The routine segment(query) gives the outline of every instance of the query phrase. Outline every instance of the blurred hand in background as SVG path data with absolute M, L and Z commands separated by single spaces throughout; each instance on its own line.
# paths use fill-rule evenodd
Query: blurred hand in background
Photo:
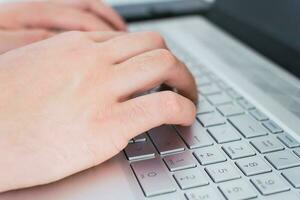
M 109 6 L 99 0 L 48 0 L 50 1 L 7 3 L 2 4 L 0 8 L 0 54 L 15 48 L 48 38 L 57 33 L 64 31 L 78 30 L 83 31 L 126 31 L 126 25 L 120 16 Z

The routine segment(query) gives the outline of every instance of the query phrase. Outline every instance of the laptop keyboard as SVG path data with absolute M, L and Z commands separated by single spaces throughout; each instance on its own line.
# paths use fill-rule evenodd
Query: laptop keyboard
M 277 200 L 285 198 L 292 200 L 300 199 L 300 143 L 287 133 L 266 115 L 212 72 L 196 63 L 193 59 L 186 55 L 173 44 L 171 48 L 178 57 L 187 63 L 196 80 L 199 90 L 199 102 L 196 120 L 191 127 L 183 127 L 167 125 L 155 128 L 132 139 L 124 151 L 144 195 L 145 199 L 212 200 L 223 200 L 270 199 Z

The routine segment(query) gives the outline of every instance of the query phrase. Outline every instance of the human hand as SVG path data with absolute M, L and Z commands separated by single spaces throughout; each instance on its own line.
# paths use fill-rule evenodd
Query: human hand
M 0 56 L 0 191 L 4 191 L 48 183 L 55 181 L 80 171 L 99 164 L 120 152 L 127 145 L 128 140 L 152 128 L 165 124 L 172 124 L 189 125 L 194 121 L 196 109 L 191 100 L 196 101 L 197 97 L 195 81 L 185 65 L 178 60 L 167 50 L 161 36 L 153 32 L 128 34 L 108 32 L 68 32 L 28 46 L 14 50 Z M 163 83 L 177 89 L 180 94 L 169 91 L 159 92 L 133 98 L 135 95 L 155 87 Z
M 50 31 L 39 29 L 32 29 L 30 30 L 20 30 L 8 31 L 0 30 L 0 54 L 4 53 L 10 50 L 21 47 L 34 42 L 49 38 L 50 37 L 54 35 L 54 33 Z
M 72 6 L 79 9 L 89 12 L 90 12 L 97 16 L 101 18 L 114 28 L 114 29 L 123 31 L 127 29 L 126 25 L 122 18 L 108 5 L 99 0 L 47 0 L 50 2 L 59 3 Z
M 1 4 L 0 11 L 0 29 L 18 29 L 31 28 L 44 29 L 68 31 L 69 30 L 94 31 L 119 30 L 123 31 L 126 29 L 126 25 L 118 14 L 111 8 L 98 0 L 51 0 L 47 2 L 29 2 L 7 3 Z

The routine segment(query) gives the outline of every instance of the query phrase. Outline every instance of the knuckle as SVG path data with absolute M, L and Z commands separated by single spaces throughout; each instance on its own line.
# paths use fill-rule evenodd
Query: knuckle
M 172 69 L 178 66 L 178 61 L 177 59 L 169 50 L 165 49 L 160 49 L 156 51 L 158 58 L 162 63 L 165 68 L 167 68 L 167 70 Z
M 165 110 L 167 117 L 169 117 L 171 115 L 181 113 L 182 109 L 182 106 L 179 97 L 179 95 L 174 92 L 170 91 L 169 91 L 162 92 L 162 96 L 161 99 L 163 107 Z
M 160 33 L 156 32 L 146 32 L 146 33 L 150 40 L 154 42 L 159 46 L 165 46 L 165 41 L 163 37 Z

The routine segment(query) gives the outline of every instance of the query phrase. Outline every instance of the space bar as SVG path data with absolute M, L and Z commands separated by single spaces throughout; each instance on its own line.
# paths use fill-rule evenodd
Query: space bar
M 141 161 L 130 164 L 141 186 L 144 193 L 146 197 L 162 194 L 176 191 L 176 188 L 175 188 L 173 183 L 167 173 L 166 168 L 163 163 L 160 159 L 151 159 L 149 160 Z

